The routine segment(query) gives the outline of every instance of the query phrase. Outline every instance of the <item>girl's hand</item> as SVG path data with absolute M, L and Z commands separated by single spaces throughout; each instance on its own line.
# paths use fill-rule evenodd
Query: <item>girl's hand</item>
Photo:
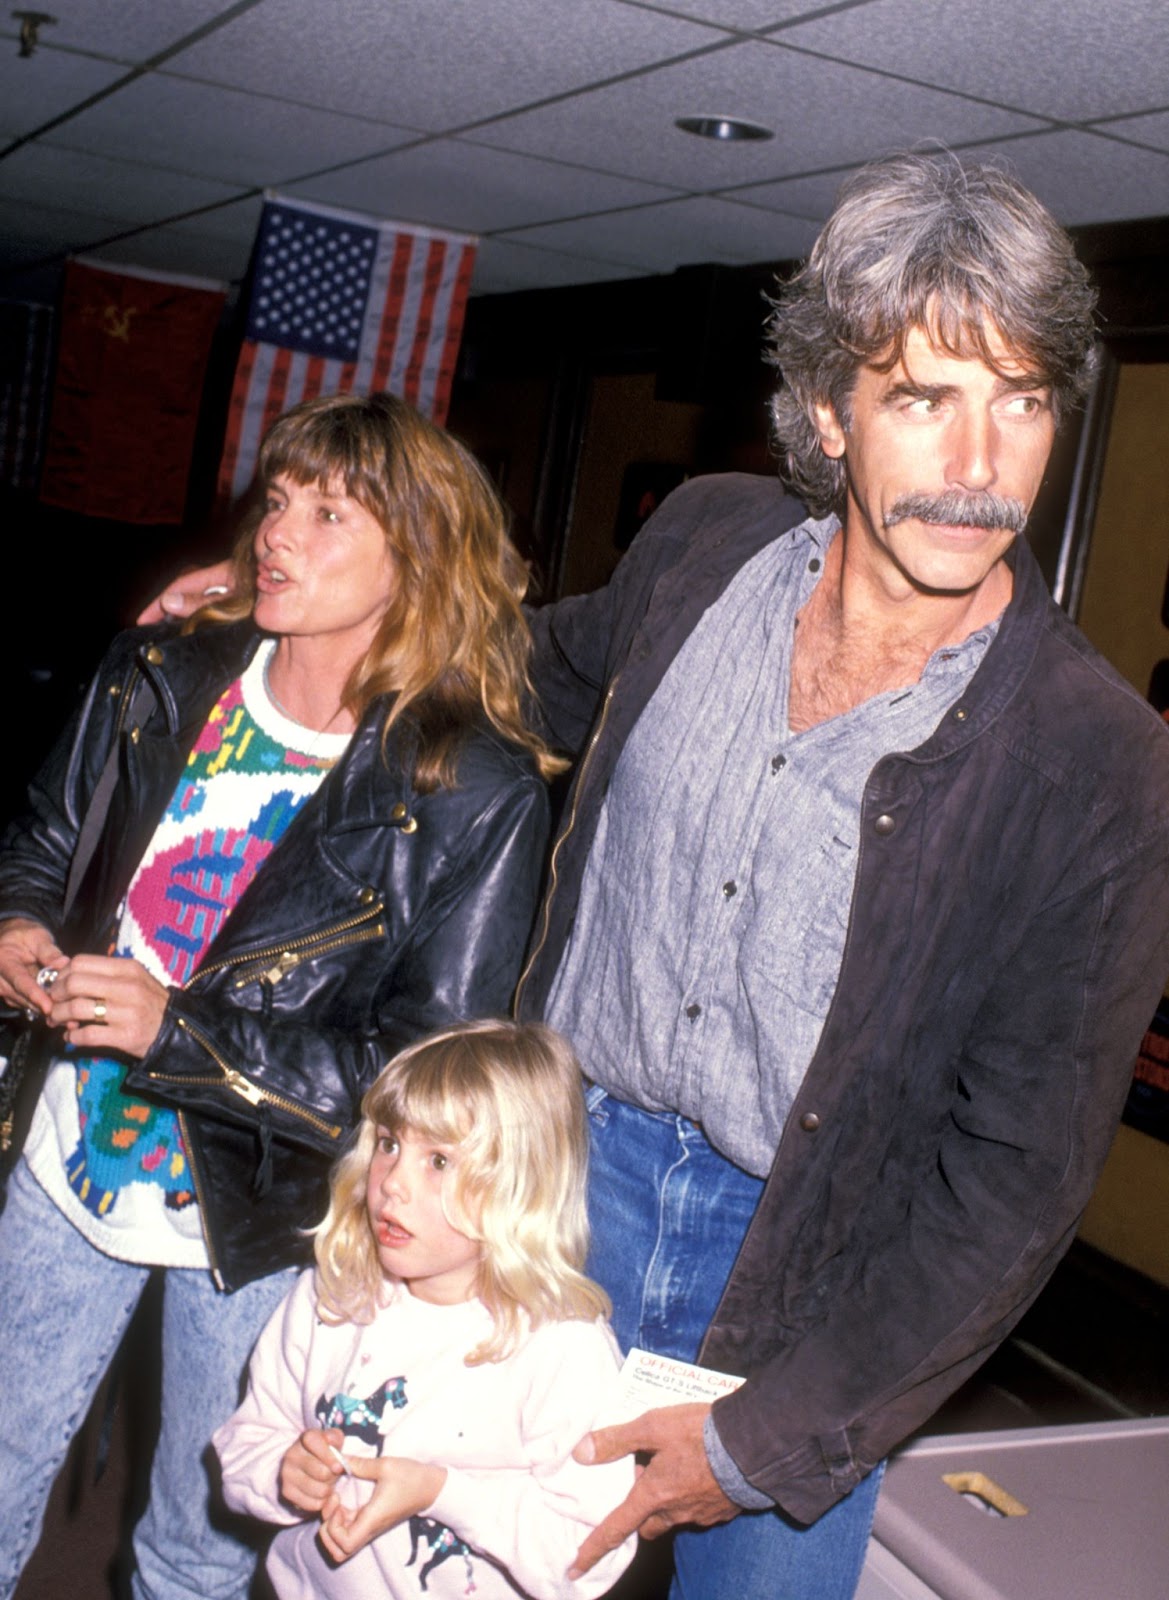
M 55 968 L 62 974 L 70 964 L 47 929 L 31 919 L 13 917 L 0 922 L 0 1002 L 49 1017 L 52 1002 L 48 990 L 37 984 L 37 973 L 46 967 Z
M 355 1511 L 337 1501 L 323 1512 L 320 1540 L 327 1553 L 338 1563 L 344 1562 L 377 1537 L 414 1515 L 426 1510 L 442 1490 L 447 1476 L 445 1469 L 406 1458 L 386 1457 L 379 1458 L 347 1457 L 352 1476 L 374 1481 L 373 1495 L 366 1505 Z
M 340 1450 L 344 1437 L 340 1429 L 311 1429 L 305 1431 L 284 1455 L 280 1469 L 280 1492 L 283 1499 L 296 1509 L 314 1515 L 321 1514 L 334 1492 L 336 1481 L 343 1469 L 332 1452 L 333 1448 Z
M 139 1058 L 152 1046 L 162 1024 L 168 992 L 136 959 L 81 954 L 73 959 L 52 987 L 50 1019 L 54 1026 L 64 1027 L 66 1043 L 102 1052 L 113 1049 Z

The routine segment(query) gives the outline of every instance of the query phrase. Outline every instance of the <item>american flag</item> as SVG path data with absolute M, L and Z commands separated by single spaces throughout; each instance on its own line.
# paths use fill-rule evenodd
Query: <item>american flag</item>
M 0 303 L 0 483 L 14 489 L 32 491 L 36 486 L 43 451 L 51 369 L 50 362 L 54 317 L 53 309 L 46 305 L 9 301 Z
M 473 238 L 415 229 L 274 196 L 265 202 L 255 254 L 245 337 L 236 369 L 218 485 L 221 500 L 237 499 L 250 484 L 262 435 L 281 413 L 301 400 L 325 393 L 390 391 L 406 399 L 438 423 L 445 422 L 476 250 Z

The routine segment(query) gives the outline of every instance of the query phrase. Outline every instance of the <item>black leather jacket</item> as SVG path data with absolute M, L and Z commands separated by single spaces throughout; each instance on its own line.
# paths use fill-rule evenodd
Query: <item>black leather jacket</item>
M 754 1219 L 702 1351 L 707 1364 L 750 1380 L 713 1408 L 720 1438 L 746 1477 L 801 1521 L 815 1519 L 939 1405 L 995 1347 L 1034 1298 L 1072 1236 L 1111 1141 L 1143 1033 L 1169 970 L 1169 731 L 1053 604 L 1031 552 L 1020 542 L 1014 554 L 1014 592 L 994 640 L 964 694 L 921 747 L 882 758 L 866 783 L 850 922 L 836 992 Z M 696 622 L 751 557 L 806 515 L 773 479 L 736 474 L 695 479 L 671 496 L 639 535 L 607 588 L 536 611 L 534 672 L 553 742 L 583 755 L 550 868 L 550 887 L 517 1003 L 522 1015 L 539 1016 L 571 928 L 582 876 L 607 784 L 632 727 Z
M 170 990 L 163 1026 L 149 1052 L 127 1070 L 126 1089 L 179 1108 L 214 1273 L 227 1290 L 306 1257 L 299 1230 L 323 1215 L 328 1167 L 356 1121 L 360 1096 L 391 1054 L 422 1033 L 461 1018 L 506 1013 L 530 930 L 548 827 L 547 792 L 530 759 L 483 725 L 462 747 L 456 786 L 418 795 L 404 776 L 396 738 L 381 754 L 382 702 L 364 716 L 344 756 L 298 814 L 223 926 L 188 985 Z M 210 708 L 255 652 L 260 635 L 241 623 L 178 637 L 168 629 L 134 631 L 116 639 L 71 724 L 30 789 L 29 812 L 9 828 L 0 847 L 0 916 L 29 916 L 52 930 L 67 953 L 107 950 L 123 896 Z M 114 737 L 122 741 L 121 771 L 104 832 L 66 927 L 59 915 L 68 865 L 90 794 Z M 137 674 L 149 676 L 158 704 L 142 728 L 121 726 Z

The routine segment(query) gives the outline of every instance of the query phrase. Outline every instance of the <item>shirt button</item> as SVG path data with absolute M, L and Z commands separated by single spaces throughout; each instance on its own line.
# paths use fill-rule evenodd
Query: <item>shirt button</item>
M 896 824 L 895 819 L 887 814 L 881 814 L 874 820 L 874 831 L 880 836 L 885 837 L 895 832 Z
M 807 1112 L 800 1117 L 800 1126 L 803 1131 L 810 1133 L 817 1131 L 820 1125 L 820 1119 L 817 1113 L 813 1112 Z
M 819 571 L 821 566 L 821 562 L 819 558 L 812 558 L 808 564 L 808 570 L 814 573 Z
M 696 1020 L 701 1014 L 701 1006 L 697 1003 L 692 1003 L 686 1007 L 685 1014 L 691 1021 Z
M 773 773 L 778 773 L 786 764 L 787 758 L 781 754 L 777 754 L 771 758 L 771 769 Z
M 737 885 L 733 880 L 729 880 L 723 884 L 722 889 L 725 898 L 730 899 L 737 893 Z

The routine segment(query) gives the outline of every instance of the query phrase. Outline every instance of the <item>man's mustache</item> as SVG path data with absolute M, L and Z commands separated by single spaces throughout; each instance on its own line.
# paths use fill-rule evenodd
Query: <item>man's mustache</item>
M 1018 534 L 1023 532 L 1027 519 L 1027 508 L 1017 499 L 988 492 L 974 494 L 953 489 L 939 495 L 917 494 L 904 495 L 896 499 L 884 518 L 884 528 L 889 529 L 904 521 L 913 520 L 940 525 L 973 527 L 990 531 L 1003 530 Z

